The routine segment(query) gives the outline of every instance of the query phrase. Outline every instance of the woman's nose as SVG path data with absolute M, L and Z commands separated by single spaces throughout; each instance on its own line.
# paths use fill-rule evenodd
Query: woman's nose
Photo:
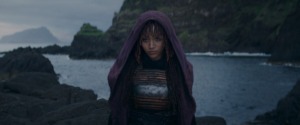
M 154 41 L 152 39 L 149 44 L 149 48 L 151 48 L 151 49 L 155 47 Z

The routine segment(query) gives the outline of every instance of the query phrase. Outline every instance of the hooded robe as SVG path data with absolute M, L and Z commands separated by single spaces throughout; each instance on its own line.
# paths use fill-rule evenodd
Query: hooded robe
M 116 125 L 127 125 L 130 109 L 129 104 L 123 101 L 125 93 L 129 92 L 122 87 L 122 83 L 118 82 L 118 80 L 121 75 L 122 71 L 125 72 L 124 70 L 126 66 L 125 65 L 133 49 L 135 49 L 136 42 L 138 41 L 141 32 L 146 22 L 152 20 L 158 22 L 162 26 L 166 33 L 171 46 L 178 61 L 182 72 L 183 78 L 183 82 L 176 88 L 178 92 L 178 105 L 177 109 L 179 110 L 178 118 L 179 116 L 179 125 L 190 125 L 195 124 L 195 116 L 194 116 L 196 108 L 195 101 L 192 96 L 193 76 L 193 69 L 191 64 L 187 60 L 181 44 L 179 40 L 176 35 L 175 30 L 170 20 L 164 13 L 156 11 L 147 11 L 139 16 L 129 36 L 125 42 L 119 54 L 108 75 L 108 81 L 111 93 L 109 99 L 109 104 L 111 111 L 111 124 Z

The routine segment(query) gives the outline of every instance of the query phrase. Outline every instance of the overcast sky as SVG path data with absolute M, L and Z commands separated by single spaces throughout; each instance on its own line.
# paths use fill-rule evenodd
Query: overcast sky
M 16 32 L 31 28 L 36 28 L 44 26 L 48 28 L 57 38 L 64 42 L 71 42 L 75 33 L 79 30 L 83 23 L 87 22 L 97 27 L 105 32 L 111 25 L 114 13 L 119 11 L 122 4 L 124 0 L 0 0 L 0 38 L 6 35 L 12 34 Z

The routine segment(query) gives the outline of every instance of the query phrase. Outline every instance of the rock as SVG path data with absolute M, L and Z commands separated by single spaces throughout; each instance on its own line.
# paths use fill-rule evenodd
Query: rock
M 0 72 L 2 76 L 8 75 L 3 79 L 1 79 L 0 84 L 0 125 L 38 125 L 43 124 L 47 125 L 58 124 L 107 124 L 107 120 L 109 113 L 107 102 L 103 100 L 97 100 L 97 97 L 92 90 L 85 90 L 78 87 L 74 87 L 67 85 L 60 84 L 49 60 L 39 53 L 30 48 L 19 48 L 19 49 L 7 53 L 4 57 L 0 58 Z
M 75 35 L 70 48 L 70 52 L 69 54 L 70 58 L 77 59 L 96 59 L 109 58 L 115 55 L 114 50 L 113 52 L 110 45 L 109 47 L 109 43 L 103 42 L 103 35 L 104 35 L 102 31 L 97 29 L 98 28 L 89 24 L 83 24 L 80 31 Z
M 226 125 L 226 122 L 224 118 L 215 116 L 206 116 L 204 117 L 200 117 L 196 118 L 196 121 L 197 125 Z
M 56 75 L 51 74 L 47 73 L 37 72 L 28 72 L 26 73 L 20 73 L 9 80 L 3 83 L 5 85 L 2 87 L 8 91 L 15 93 L 21 94 L 23 95 L 27 95 L 41 97 L 44 92 L 55 85 L 58 85 L 59 83 L 57 78 Z
M 24 72 L 41 72 L 46 73 L 55 74 L 54 69 L 50 61 L 42 55 L 29 47 L 27 48 L 19 48 L 10 52 L 6 53 L 1 59 L 0 57 L 0 79 L 6 79 L 11 77 L 16 74 Z
M 36 98 L 37 97 L 23 95 L 11 93 L 0 93 L 0 98 L 5 100 L 1 103 L 0 108 L 2 114 L 0 115 L 7 115 L 11 116 L 15 118 L 20 118 L 24 119 L 33 120 L 47 112 L 54 110 L 63 105 L 58 102 L 53 100 L 52 100 Z
M 97 98 L 97 97 L 92 90 L 84 90 L 78 87 L 74 87 L 67 85 L 57 85 L 50 88 L 48 90 L 44 91 L 43 98 L 46 98 L 63 102 L 65 104 L 70 104 L 80 102 L 96 100 Z
M 300 41 L 300 34 L 299 36 L 300 30 L 300 22 L 299 24 L 300 16 L 300 2 L 298 1 L 297 7 L 296 11 L 288 16 L 281 28 L 278 34 L 279 34 L 275 45 L 273 50 L 272 55 L 269 59 L 269 62 L 276 63 L 288 62 L 291 63 L 300 63 L 300 44 L 299 39 Z
M 18 124 L 24 121 L 24 124 L 38 124 L 36 125 L 45 124 L 49 124 L 62 122 L 64 121 L 77 123 L 79 121 L 82 121 L 78 123 L 87 123 L 91 120 L 98 121 L 95 123 L 106 123 L 106 118 L 103 122 L 100 117 L 108 116 L 108 109 L 107 102 L 100 100 L 96 100 L 97 96 L 90 90 L 84 90 L 79 88 L 66 85 L 57 84 L 57 80 L 52 83 L 44 84 L 46 83 L 34 84 L 36 83 L 31 84 L 29 80 L 22 80 L 25 81 L 21 83 L 15 82 L 15 78 L 19 80 L 25 77 L 18 77 L 18 75 L 11 80 L 5 81 L 4 91 L 0 91 L 0 124 Z M 40 77 L 34 73 L 30 74 L 24 73 L 19 75 L 27 76 L 27 79 L 34 79 L 34 77 L 45 78 L 45 81 L 47 77 Z M 48 82 L 52 82 L 50 78 Z M 25 88 L 23 91 L 21 87 Z
M 36 51 L 37 51 L 44 54 L 69 54 L 70 52 L 70 46 L 62 46 L 62 47 L 55 44 L 53 45 L 48 46 L 41 48 L 43 47 L 37 48 L 36 47 Z
M 3 115 L 0 111 L 0 124 L 3 125 L 32 125 L 32 121 L 31 123 L 29 119 L 22 118 L 18 118 L 10 115 L 4 114 Z
M 274 110 L 261 115 L 259 115 L 256 117 L 254 121 L 247 122 L 247 124 L 245 125 L 299 125 L 300 123 L 300 80 L 298 80 L 298 81 L 291 91 L 282 99 L 278 102 L 276 109 L 274 109 Z
M 99 101 L 91 101 L 76 103 L 67 106 L 48 113 L 39 118 L 35 121 L 34 122 L 38 124 L 46 124 L 48 123 L 56 125 L 64 124 L 69 123 L 67 124 L 78 125 L 88 124 L 90 125 L 95 124 L 93 125 L 100 124 L 107 124 L 107 122 L 109 114 L 108 105 L 106 101 L 102 100 L 97 100 Z

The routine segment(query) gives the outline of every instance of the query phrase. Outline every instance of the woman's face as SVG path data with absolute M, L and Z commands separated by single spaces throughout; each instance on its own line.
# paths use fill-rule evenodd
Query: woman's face
M 161 59 L 165 45 L 165 41 L 163 35 L 161 34 L 147 33 L 143 33 L 145 34 L 142 34 L 141 40 L 140 40 L 142 48 L 144 49 L 145 53 L 149 56 L 151 60 L 157 60 Z

